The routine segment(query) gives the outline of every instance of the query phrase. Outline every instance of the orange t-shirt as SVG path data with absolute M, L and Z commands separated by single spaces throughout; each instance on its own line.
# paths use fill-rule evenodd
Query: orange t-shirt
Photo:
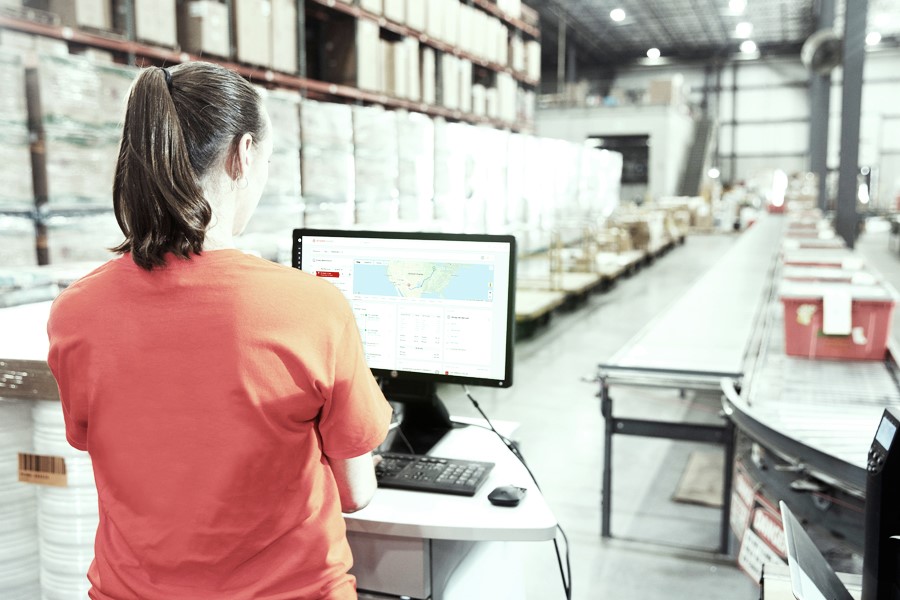
M 385 439 L 391 410 L 367 366 L 352 309 L 336 288 L 307 274 L 231 250 L 217 250 L 184 260 L 170 256 L 166 267 L 146 273 L 127 255 L 109 262 L 65 290 L 54 303 L 49 322 L 50 351 L 48 361 L 58 382 L 69 443 L 91 454 L 99 496 L 100 520 L 95 543 L 95 559 L 88 572 L 94 600 L 355 599 L 355 579 L 347 573 L 352 563 L 335 480 L 326 458 L 343 459 L 364 455 Z

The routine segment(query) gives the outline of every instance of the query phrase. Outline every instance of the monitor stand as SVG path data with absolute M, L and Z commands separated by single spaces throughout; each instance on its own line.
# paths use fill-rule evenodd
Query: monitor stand
M 391 443 L 389 451 L 406 453 L 425 454 L 449 431 L 456 426 L 451 422 L 447 408 L 436 393 L 436 384 L 432 382 L 385 380 L 382 385 L 382 391 L 389 401 L 402 404 L 402 415 L 400 419 L 399 431 Z

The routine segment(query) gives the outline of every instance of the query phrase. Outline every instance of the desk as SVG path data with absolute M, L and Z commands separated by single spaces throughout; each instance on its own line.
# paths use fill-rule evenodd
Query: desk
M 525 598 L 520 564 L 516 557 L 516 542 L 551 541 L 555 536 L 557 523 L 554 515 L 522 465 L 492 432 L 475 425 L 452 430 L 430 452 L 435 456 L 496 462 L 489 477 L 473 498 L 380 488 L 366 509 L 346 516 L 348 536 L 355 559 L 353 571 L 361 591 L 420 599 L 466 600 L 476 597 L 499 599 Z M 492 506 L 487 499 L 488 493 L 497 486 L 509 484 L 527 488 L 529 492 L 519 506 L 512 508 Z

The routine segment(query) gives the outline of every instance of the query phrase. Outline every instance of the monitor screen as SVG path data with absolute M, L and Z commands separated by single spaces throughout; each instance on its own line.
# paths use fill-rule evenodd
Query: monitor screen
M 512 384 L 514 320 L 515 239 L 511 236 L 321 230 L 299 229 L 294 231 L 293 266 L 334 284 L 349 301 L 355 313 L 368 364 L 375 374 L 386 377 L 507 387 Z

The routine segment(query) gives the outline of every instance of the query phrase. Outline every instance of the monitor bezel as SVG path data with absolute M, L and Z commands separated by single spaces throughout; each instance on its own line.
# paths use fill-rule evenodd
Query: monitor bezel
M 507 235 L 421 232 L 299 228 L 293 230 L 292 253 L 292 267 L 302 271 L 300 264 L 302 250 L 300 240 L 303 236 L 339 237 L 350 238 L 382 238 L 386 239 L 476 242 L 491 242 L 508 244 L 510 249 L 509 258 L 508 300 L 507 315 L 506 356 L 503 379 L 480 378 L 454 375 L 447 375 L 409 371 L 399 371 L 371 368 L 374 375 L 388 380 L 427 381 L 439 383 L 451 383 L 499 388 L 507 388 L 513 385 L 514 346 L 515 342 L 515 319 L 516 263 L 517 255 L 516 240 L 514 236 Z

